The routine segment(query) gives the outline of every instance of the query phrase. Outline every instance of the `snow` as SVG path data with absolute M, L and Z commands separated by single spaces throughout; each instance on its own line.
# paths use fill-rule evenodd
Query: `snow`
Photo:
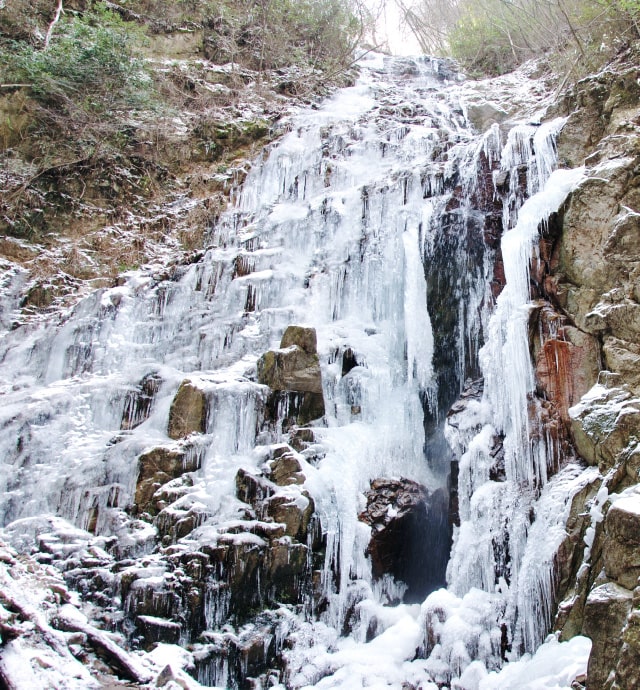
M 635 516 L 640 516 L 640 495 L 635 491 L 628 494 L 622 494 L 612 502 L 611 507 L 615 506 L 617 509 Z
M 477 690 L 566 690 L 570 690 L 572 683 L 577 677 L 586 675 L 588 659 L 591 648 L 591 640 L 581 636 L 577 636 L 566 642 L 559 642 L 554 636 L 550 636 L 536 651 L 534 655 L 525 655 L 520 661 L 508 664 L 499 672 L 490 674 L 479 682 Z M 471 687 L 464 690 L 476 690 Z

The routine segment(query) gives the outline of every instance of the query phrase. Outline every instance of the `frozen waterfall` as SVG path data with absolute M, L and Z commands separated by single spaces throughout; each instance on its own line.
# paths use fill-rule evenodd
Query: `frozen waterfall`
M 2 282 L 0 354 L 2 523 L 6 540 L 52 564 L 81 549 L 99 548 L 113 583 L 114 624 L 135 643 L 134 612 L 173 622 L 178 642 L 204 657 L 197 675 L 202 684 L 239 687 L 257 670 L 216 650 L 261 626 L 256 617 L 229 622 L 234 603 L 220 582 L 229 574 L 212 560 L 224 547 L 245 555 L 265 546 L 267 533 L 281 523 L 239 498 L 238 476 L 255 480 L 293 435 L 280 406 L 270 418 L 270 389 L 258 380 L 257 363 L 265 351 L 279 351 L 282 335 L 291 324 L 315 329 L 325 414 L 311 423 L 312 437 L 293 454 L 305 483 L 269 489 L 287 505 L 314 509 L 306 538 L 275 535 L 288 555 L 303 552 L 301 600 L 274 605 L 261 590 L 247 599 L 247 610 L 268 602 L 278 622 L 261 644 L 278 658 L 279 674 L 258 687 L 443 687 L 477 690 L 490 672 L 540 646 L 549 630 L 554 602 L 552 565 L 570 500 L 584 481 L 572 464 L 551 471 L 547 438 L 532 439 L 530 396 L 535 386 L 528 345 L 529 265 L 539 229 L 581 179 L 582 171 L 556 171 L 554 141 L 563 121 L 495 124 L 479 135 L 469 123 L 466 86 L 445 61 L 390 58 L 375 55 L 363 58 L 359 80 L 314 109 L 301 110 L 289 121 L 287 133 L 256 161 L 227 211 L 209 233 L 207 249 L 192 261 L 172 267 L 150 266 L 124 275 L 117 286 L 98 291 L 47 323 L 11 327 L 19 274 Z M 457 495 L 458 509 L 432 523 L 434 549 L 418 596 L 389 575 L 374 577 L 368 549 L 372 528 L 359 519 L 372 479 L 411 479 L 432 495 Z M 176 397 L 185 383 L 205 400 L 202 428 L 184 437 L 167 432 Z M 160 499 L 156 516 L 133 506 L 141 501 L 142 457 L 173 464 Z M 199 610 L 178 599 L 176 584 L 185 573 L 179 559 L 195 552 L 207 586 Z M 529 100 L 529 81 L 522 75 L 502 84 Z M 505 464 L 498 482 L 494 471 L 497 443 Z M 500 254 L 507 284 L 494 270 Z M 475 385 L 462 407 L 455 402 Z

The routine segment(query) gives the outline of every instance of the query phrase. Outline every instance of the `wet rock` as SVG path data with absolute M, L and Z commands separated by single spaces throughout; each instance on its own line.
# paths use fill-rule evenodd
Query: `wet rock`
M 489 470 L 489 478 L 491 481 L 502 482 L 506 481 L 505 452 L 504 450 L 503 437 L 494 435 L 492 447 L 490 452 L 493 462 Z
M 304 481 L 301 464 L 294 451 L 286 443 L 272 447 L 269 460 L 264 465 L 264 474 L 240 469 L 236 476 L 236 494 L 241 501 L 249 502 L 254 520 L 241 520 L 227 528 L 227 533 L 221 536 L 220 543 L 225 549 L 218 558 L 223 567 L 220 572 L 230 591 L 232 611 L 246 611 L 259 604 L 263 607 L 267 601 L 283 601 L 299 604 L 303 592 L 307 590 L 311 579 L 309 548 L 321 549 L 322 537 L 318 529 L 319 522 L 314 517 L 315 506 L 312 496 L 300 486 Z
M 267 398 L 265 416 L 266 421 L 272 425 L 281 428 L 282 433 L 286 433 L 290 429 L 295 426 L 308 424 L 322 418 L 326 414 L 323 393 L 303 392 L 272 391 Z
M 589 586 L 589 570 L 581 568 L 585 549 L 584 540 L 587 528 L 591 526 L 591 518 L 588 508 L 601 485 L 601 478 L 597 476 L 574 495 L 565 528 L 567 535 L 556 552 L 557 598 L 560 602 L 554 624 L 554 630 L 560 631 L 562 642 L 582 633 L 584 606 Z M 594 556 L 598 552 L 600 539 L 594 540 Z
M 311 444 L 315 443 L 315 435 L 312 429 L 308 428 L 294 428 L 289 433 L 289 440 L 290 444 L 296 451 L 300 452 L 306 449 Z
M 356 354 L 351 348 L 347 348 L 342 355 L 342 363 L 341 372 L 343 377 L 347 374 L 354 368 L 359 365 Z
M 236 495 L 238 499 L 253 506 L 255 508 L 259 508 L 264 502 L 267 499 L 275 493 L 275 488 L 266 478 L 261 475 L 249 472 L 241 468 L 236 475 Z
M 161 383 L 161 378 L 156 374 L 151 373 L 145 376 L 140 383 L 137 389 L 127 394 L 122 417 L 121 426 L 121 430 L 130 430 L 135 428 L 145 421 L 149 416 L 154 398 L 158 391 Z
M 189 380 L 183 380 L 172 402 L 169 414 L 168 434 L 170 438 L 175 439 L 184 438 L 193 433 L 204 433 L 206 428 L 208 409 L 206 393 Z
M 158 514 L 154 521 L 159 536 L 165 546 L 175 542 L 191 533 L 198 527 L 211 515 L 211 511 L 203 504 L 185 497 L 165 508 Z
M 273 598 L 286 603 L 299 603 L 301 591 L 300 585 L 301 577 L 307 568 L 308 556 L 308 549 L 305 545 L 293 542 L 290 537 L 285 537 L 271 542 L 265 557 L 265 572 L 266 576 L 263 581 L 266 585 L 267 590 Z
M 150 513 L 154 514 L 158 513 L 168 506 L 174 503 L 191 491 L 193 486 L 193 475 L 186 473 L 163 485 L 153 494 Z
M 448 479 L 449 504 L 448 515 L 448 520 L 450 525 L 460 526 L 459 501 L 459 461 L 455 460 L 450 463 L 450 473 Z
M 371 526 L 371 537 L 367 552 L 371 558 L 373 574 L 377 579 L 388 573 L 408 586 L 404 601 L 421 601 L 428 592 L 443 584 L 444 566 L 448 557 L 449 544 L 447 535 L 448 503 L 446 492 L 442 489 L 430 494 L 425 487 L 409 479 L 380 479 L 371 481 L 371 490 L 366 493 L 367 507 L 357 518 Z
M 138 514 L 146 512 L 152 515 L 157 512 L 158 507 L 152 499 L 157 490 L 162 486 L 188 472 L 196 471 L 200 466 L 200 454 L 189 446 L 171 448 L 163 447 L 155 448 L 144 453 L 139 457 L 138 462 L 139 469 L 134 500 L 136 508 Z
M 617 665 L 622 645 L 621 634 L 632 607 L 632 592 L 614 583 L 607 583 L 593 589 L 587 599 L 584 612 L 583 634 L 591 639 L 593 643 L 588 665 L 587 684 L 587 690 L 603 690 L 606 686 L 606 682 L 611 672 Z
M 277 640 L 282 638 L 283 632 L 287 631 L 290 624 L 286 614 L 281 610 L 261 612 L 252 623 L 235 629 L 227 622 L 224 633 L 207 633 L 203 643 L 194 646 L 194 658 L 196 669 L 196 676 L 205 687 L 220 687 L 265 688 L 280 685 L 280 672 L 275 668 L 282 665 L 278 656 L 280 650 Z
M 566 323 L 566 318 L 547 304 L 543 304 L 533 311 L 530 326 L 532 334 L 532 348 L 534 355 L 536 380 L 545 398 L 553 403 L 558 414 L 565 423 L 569 422 L 569 408 L 578 402 L 583 395 L 596 383 L 600 369 L 600 349 L 596 338 Z

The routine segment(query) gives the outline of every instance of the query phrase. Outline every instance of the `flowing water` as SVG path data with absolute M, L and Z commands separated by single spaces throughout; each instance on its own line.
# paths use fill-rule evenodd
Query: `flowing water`
M 528 401 L 535 387 L 528 343 L 529 262 L 541 222 L 560 206 L 582 171 L 555 171 L 554 139 L 563 122 L 494 124 L 481 136 L 469 125 L 464 84 L 445 62 L 428 59 L 392 59 L 375 56 L 364 60 L 357 84 L 292 118 L 288 133 L 257 161 L 220 222 L 210 230 L 207 249 L 197 261 L 165 271 L 158 266 L 125 275 L 119 286 L 94 292 L 71 311 L 46 324 L 10 328 L 22 273 L 4 277 L 0 348 L 2 521 L 14 543 L 24 546 L 56 524 L 118 539 L 120 557 L 151 560 L 158 549 L 154 525 L 131 517 L 140 454 L 153 447 L 184 448 L 167 437 L 168 409 L 179 385 L 186 378 L 205 391 L 209 404 L 205 433 L 192 440 L 188 452 L 200 468 L 186 497 L 207 517 L 195 537 L 203 540 L 239 514 L 234 481 L 239 469 L 257 471 L 267 446 L 286 439 L 286 428 L 263 425 L 268 390 L 256 378 L 257 359 L 278 345 L 287 325 L 316 328 L 326 415 L 314 426 L 316 460 L 305 462 L 306 488 L 313 498 L 326 545 L 322 585 L 327 605 L 322 612 L 291 608 L 279 630 L 287 671 L 280 681 L 288 687 L 356 687 L 459 682 L 458 688 L 477 688 L 479 677 L 541 644 L 548 630 L 553 609 L 553 555 L 562 537 L 567 505 L 584 481 L 574 465 L 552 469 L 547 439 L 532 439 Z M 457 468 L 458 525 L 436 520 L 433 559 L 423 566 L 425 587 L 416 603 L 388 578 L 375 582 L 365 552 L 371 529 L 357 519 L 372 478 L 407 477 L 434 491 L 457 483 L 449 475 L 452 460 Z M 470 381 L 483 379 L 485 388 L 446 422 L 448 412 Z M 237 682 L 221 664 L 200 679 L 221 684 Z M 205 616 L 211 630 L 224 624 L 225 608 L 218 601 Z M 504 465 L 500 482 L 492 476 L 496 439 L 502 444 Z M 504 263 L 505 289 L 493 271 L 498 254 Z M 140 389 L 153 381 L 146 406 L 140 406 Z M 356 364 L 344 375 L 342 363 L 347 351 Z M 536 83 L 520 77 L 525 98 Z

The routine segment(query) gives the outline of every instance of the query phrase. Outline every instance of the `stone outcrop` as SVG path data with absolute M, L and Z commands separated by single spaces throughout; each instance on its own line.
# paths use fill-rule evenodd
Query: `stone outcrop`
M 596 338 L 571 325 L 567 316 L 559 312 L 548 302 L 541 300 L 535 304 L 530 317 L 530 334 L 537 384 L 543 397 L 553 402 L 559 416 L 565 423 L 569 422 L 569 408 L 577 403 L 584 394 L 596 383 L 600 369 L 600 348 Z
M 572 193 L 562 218 L 562 235 L 554 256 L 558 302 L 574 319 L 577 327 L 598 337 L 602 343 L 603 368 L 622 375 L 626 384 L 638 393 L 640 365 L 638 346 L 640 339 L 640 216 L 637 211 L 640 201 L 640 128 L 636 119 L 640 106 L 636 63 L 623 55 L 619 62 L 603 73 L 579 82 L 560 105 L 560 113 L 569 116 L 558 141 L 560 159 L 573 166 L 582 164 L 586 160 L 592 168 L 588 178 Z
M 448 502 L 445 492 L 441 490 L 431 493 L 423 486 L 409 479 L 393 479 L 379 478 L 371 481 L 371 489 L 366 494 L 367 506 L 358 516 L 359 520 L 371 526 L 371 536 L 367 552 L 371 559 L 374 577 L 380 578 L 388 574 L 407 585 L 405 601 L 422 601 L 426 593 L 444 583 L 430 580 L 424 575 L 429 572 L 435 574 L 439 571 L 433 564 L 448 558 L 449 544 L 446 527 L 448 523 Z
M 183 380 L 172 402 L 169 414 L 168 432 L 169 438 L 176 439 L 184 438 L 193 433 L 204 433 L 206 429 L 208 409 L 206 393 L 189 380 Z
M 279 349 L 266 352 L 259 360 L 257 366 L 259 383 L 268 386 L 272 392 L 267 403 L 268 419 L 273 423 L 282 419 L 283 430 L 295 424 L 303 425 L 323 417 L 325 412 L 321 373 L 317 351 L 317 342 L 315 329 L 296 326 L 289 326 L 283 335 Z
M 603 690 L 607 685 L 612 686 L 607 681 L 610 674 L 617 665 L 622 645 L 620 632 L 624 627 L 632 606 L 632 592 L 614 583 L 606 583 L 592 590 L 587 599 L 585 607 L 583 633 L 592 639 L 592 648 L 588 667 L 587 690 Z
M 200 466 L 201 456 L 197 448 L 189 445 L 184 445 L 173 447 L 157 447 L 143 453 L 138 460 L 139 469 L 134 500 L 137 513 L 157 514 L 163 507 L 162 498 L 154 499 L 154 495 L 162 487 L 171 481 L 187 473 L 196 471 Z

